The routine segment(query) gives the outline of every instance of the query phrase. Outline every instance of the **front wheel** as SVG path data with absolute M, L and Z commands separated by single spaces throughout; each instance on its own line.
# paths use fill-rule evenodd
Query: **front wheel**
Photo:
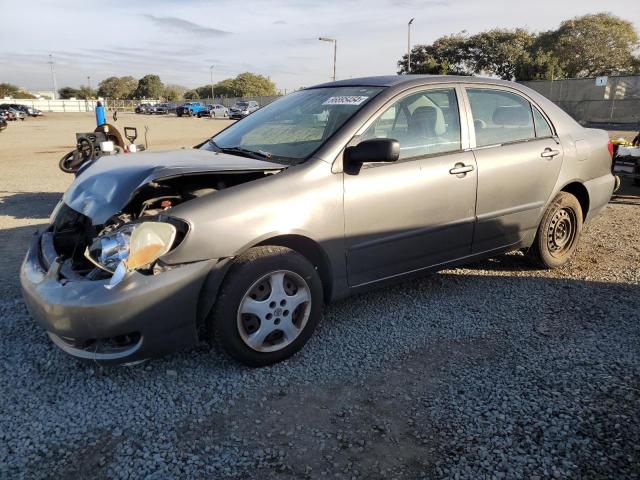
M 581 233 L 583 222 L 581 205 L 575 196 L 567 192 L 559 192 L 545 212 L 538 228 L 534 242 L 528 251 L 529 258 L 538 266 L 549 269 L 558 268 L 566 264 L 575 253 Z
M 269 365 L 286 359 L 301 349 L 311 336 L 320 320 L 323 300 L 322 284 L 315 268 L 306 258 L 294 251 L 283 247 L 265 246 L 252 248 L 234 262 L 223 284 L 210 320 L 215 340 L 232 357 L 249 366 L 257 367 Z

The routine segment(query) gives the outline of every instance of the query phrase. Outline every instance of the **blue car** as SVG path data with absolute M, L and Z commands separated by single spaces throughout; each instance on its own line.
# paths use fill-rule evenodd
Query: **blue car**
M 178 117 L 184 116 L 197 116 L 201 112 L 207 110 L 207 107 L 200 103 L 196 102 L 189 102 L 180 106 L 176 109 L 176 113 Z

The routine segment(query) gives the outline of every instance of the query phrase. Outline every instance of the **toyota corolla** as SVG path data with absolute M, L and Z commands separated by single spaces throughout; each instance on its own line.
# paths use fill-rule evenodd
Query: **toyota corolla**
M 110 363 L 131 363 L 196 344 L 201 338 L 212 337 L 233 357 L 250 366 L 264 366 L 288 358 L 306 344 L 320 320 L 324 303 L 393 281 L 521 248 L 540 268 L 560 268 L 574 255 L 583 225 L 606 206 L 615 184 L 611 172 L 611 146 L 604 131 L 583 128 L 550 101 L 522 85 L 491 79 L 437 76 L 391 76 L 345 80 L 313 87 L 290 94 L 244 118 L 193 149 L 141 153 L 124 158 L 104 156 L 84 167 L 51 215 L 50 225 L 36 234 L 21 269 L 21 284 L 28 309 L 56 345 L 74 357 Z

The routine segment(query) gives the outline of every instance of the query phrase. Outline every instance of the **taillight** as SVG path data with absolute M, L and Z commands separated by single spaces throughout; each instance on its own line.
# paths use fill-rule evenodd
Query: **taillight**
M 614 146 L 611 140 L 609 140 L 608 145 L 608 150 L 611 157 L 612 158 L 613 158 L 614 148 Z

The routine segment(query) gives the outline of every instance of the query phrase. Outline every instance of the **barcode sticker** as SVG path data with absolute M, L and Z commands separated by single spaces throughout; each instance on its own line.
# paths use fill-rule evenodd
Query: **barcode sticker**
M 366 96 L 335 96 L 328 98 L 324 103 L 323 101 L 323 105 L 360 105 L 370 97 Z

